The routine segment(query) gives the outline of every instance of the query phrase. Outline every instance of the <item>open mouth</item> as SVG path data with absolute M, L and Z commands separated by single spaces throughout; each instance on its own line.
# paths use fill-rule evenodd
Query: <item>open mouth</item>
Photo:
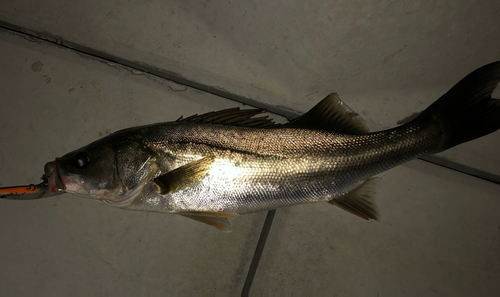
M 46 164 L 44 168 L 45 175 L 48 181 L 48 185 L 49 191 L 54 192 L 59 192 L 64 191 L 67 189 L 62 181 L 59 173 L 60 169 L 57 162 L 57 159 L 54 161 L 46 163 Z

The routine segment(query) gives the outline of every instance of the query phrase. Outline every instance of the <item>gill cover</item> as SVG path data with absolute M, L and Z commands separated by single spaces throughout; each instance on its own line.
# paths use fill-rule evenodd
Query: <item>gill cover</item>
M 107 199 L 104 201 L 117 207 L 124 207 L 130 204 L 136 197 L 140 195 L 145 185 L 149 183 L 159 171 L 156 161 L 157 157 L 153 152 L 141 144 L 136 142 L 130 142 L 117 147 L 116 158 L 116 166 L 119 178 L 122 185 L 122 189 L 119 195 L 115 195 L 114 199 Z

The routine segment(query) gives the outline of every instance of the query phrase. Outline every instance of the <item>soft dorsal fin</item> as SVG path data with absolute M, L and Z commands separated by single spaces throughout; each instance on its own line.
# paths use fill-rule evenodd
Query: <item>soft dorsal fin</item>
M 225 110 L 210 112 L 200 115 L 195 115 L 185 118 L 182 117 L 177 120 L 178 122 L 183 121 L 216 124 L 238 126 L 242 126 L 260 128 L 267 128 L 272 127 L 276 125 L 272 120 L 265 116 L 254 118 L 252 117 L 258 114 L 264 113 L 267 111 L 264 109 L 248 109 L 232 108 Z
M 345 104 L 335 92 L 329 95 L 306 113 L 290 122 L 286 127 L 290 127 L 312 129 L 325 130 L 343 134 L 364 134 L 370 131 L 360 116 Z
M 337 206 L 355 215 L 367 220 L 372 219 L 379 221 L 380 217 L 376 206 L 374 202 L 374 198 L 375 190 L 379 184 L 380 178 L 374 177 L 369 179 L 352 191 L 340 197 L 334 199 L 328 202 L 333 205 Z
M 226 232 L 231 232 L 232 230 L 231 225 L 228 219 L 239 215 L 235 213 L 221 213 L 199 212 L 193 212 L 191 213 L 181 213 L 182 216 L 207 224 L 219 230 Z

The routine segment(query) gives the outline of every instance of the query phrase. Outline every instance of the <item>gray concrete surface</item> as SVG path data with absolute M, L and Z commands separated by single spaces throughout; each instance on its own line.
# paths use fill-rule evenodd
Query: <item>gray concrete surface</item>
M 167 293 L 182 295 L 225 294 L 236 295 L 241 291 L 266 213 L 244 216 L 233 221 L 234 232 L 227 234 L 206 225 L 175 215 L 124 211 L 96 201 L 65 195 L 34 201 L 0 201 L 0 296 L 158 296 Z M 69 51 L 37 43 L 0 31 L 0 50 L 1 62 L 0 83 L 2 92 L 0 126 L 0 187 L 40 182 L 44 163 L 119 129 L 131 126 L 177 119 L 180 115 L 238 106 L 235 103 L 165 81 L 130 72 L 123 68 L 87 59 Z
M 484 64 L 500 58 L 500 3 L 493 1 L 455 1 L 396 3 L 389 1 L 354 2 L 350 1 L 309 2 L 297 1 L 231 1 L 226 3 L 205 1 L 77 2 L 23 0 L 0 2 L 0 19 L 39 32 L 49 34 L 193 80 L 269 104 L 303 112 L 334 90 L 374 128 L 395 126 L 399 120 L 426 107 L 467 73 Z M 378 200 L 383 222 L 366 222 L 325 204 L 315 204 L 279 210 L 251 291 L 256 294 L 415 295 L 494 295 L 499 290 L 496 280 L 500 268 L 498 233 L 500 222 L 495 214 L 499 206 L 499 186 L 417 161 L 384 174 Z M 39 201 L 0 201 L 0 295 L 118 296 L 238 294 L 243 284 L 265 214 L 243 216 L 233 221 L 235 231 L 229 235 L 177 216 L 123 211 L 92 201 L 66 195 Z M 237 105 L 226 100 L 138 72 L 0 32 L 0 83 L 2 92 L 0 126 L 0 186 L 38 182 L 45 162 L 119 129 Z M 500 175 L 499 132 L 446 152 L 451 160 Z
M 251 292 L 257 295 L 272 295 L 277 293 L 287 295 L 346 296 L 496 296 L 500 289 L 500 284 L 496 279 L 500 272 L 499 238 L 500 222 L 498 215 L 500 186 L 419 161 L 413 161 L 382 174 L 381 186 L 376 196 L 381 214 L 381 222 L 365 221 L 325 203 L 305 205 L 277 210 L 275 219 Z
M 123 2 L 119 1 L 96 1 L 65 2 L 58 0 L 22 0 L 0 2 L 0 19 L 23 27 L 52 35 L 143 64 L 147 64 L 195 81 L 219 88 L 269 104 L 305 112 L 330 92 L 338 92 L 344 100 L 376 129 L 394 126 L 402 119 L 426 107 L 472 70 L 500 58 L 500 20 L 500 2 L 491 0 L 471 1 L 462 0 L 397 2 L 387 0 L 356 2 L 342 0 L 330 1 L 254 1 L 234 0 L 225 2 L 189 0 L 165 1 L 156 0 Z M 443 155 L 453 161 L 500 175 L 500 158 L 496 152 L 499 145 L 500 132 L 470 144 L 466 144 Z

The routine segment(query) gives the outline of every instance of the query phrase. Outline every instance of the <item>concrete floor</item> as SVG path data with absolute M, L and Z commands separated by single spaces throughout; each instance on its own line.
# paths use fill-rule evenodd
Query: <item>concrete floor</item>
M 27 0 L 0 2 L 0 21 L 83 46 L 173 74 L 193 82 L 221 89 L 279 109 L 304 112 L 330 92 L 336 92 L 375 129 L 394 126 L 401 119 L 425 108 L 471 70 L 500 58 L 500 3 L 492 1 L 450 1 L 403 4 L 382 1 L 354 4 L 350 1 L 306 3 L 302 1 L 232 1 L 225 3 L 190 1 L 148 1 L 137 3 L 90 1 L 78 3 Z M 500 290 L 496 277 L 500 271 L 500 250 L 499 185 L 417 160 L 385 173 L 378 197 L 383 222 L 366 222 L 325 204 L 279 209 L 251 290 L 252 294 L 419 295 L 493 295 Z M 35 295 L 119 296 L 240 294 L 264 220 L 265 212 L 233 219 L 234 231 L 228 235 L 178 216 L 124 211 L 69 195 L 35 201 L 0 201 L 0 296 Z M 0 83 L 2 92 L 0 126 L 0 186 L 38 182 L 45 162 L 124 127 L 176 119 L 180 116 L 242 105 L 235 102 L 115 64 L 2 30 L 0 34 Z M 500 132 L 450 150 L 443 155 L 450 160 L 495 175 L 500 175 Z

